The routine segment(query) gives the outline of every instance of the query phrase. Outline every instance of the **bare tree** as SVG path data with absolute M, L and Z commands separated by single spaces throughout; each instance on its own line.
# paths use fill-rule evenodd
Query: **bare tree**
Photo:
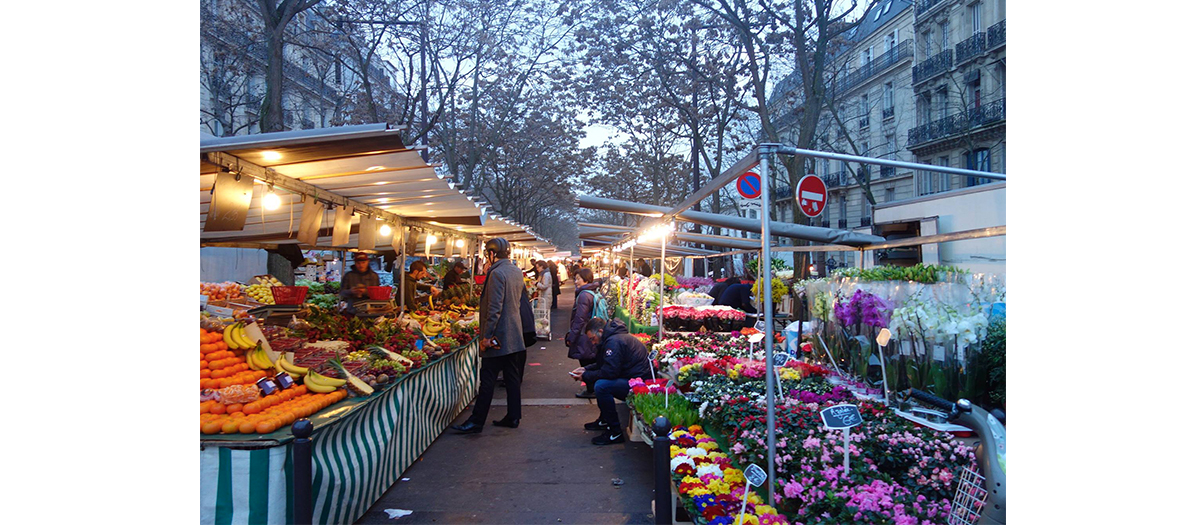
M 284 50 L 287 38 L 286 31 L 289 24 L 296 15 L 317 4 L 322 0 L 257 0 L 264 26 L 263 36 L 266 46 L 265 80 L 266 90 L 262 103 L 260 115 L 262 132 L 280 131 L 284 129 L 282 100 L 283 96 L 284 66 L 285 61 Z

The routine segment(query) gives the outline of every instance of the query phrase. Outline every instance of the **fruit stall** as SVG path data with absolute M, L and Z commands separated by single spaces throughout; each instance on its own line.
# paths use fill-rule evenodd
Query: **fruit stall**
M 296 281 L 288 274 L 243 275 L 201 282 L 200 375 L 201 523 L 292 523 L 294 516 L 292 423 L 303 418 L 312 423 L 311 484 L 313 523 L 354 522 L 475 397 L 479 362 L 476 340 L 479 289 L 465 284 L 424 300 L 420 310 L 401 312 L 392 290 L 403 286 L 409 258 L 467 260 L 470 268 L 479 245 L 489 236 L 505 236 L 520 253 L 553 249 L 526 226 L 496 215 L 439 176 L 417 151 L 401 143 L 400 128 L 381 124 L 201 139 L 201 248 L 266 250 L 271 260 L 285 259 L 297 270 L 311 251 L 363 252 L 393 269 L 393 286 L 374 288 L 365 301 L 381 307 L 374 316 L 341 314 L 338 282 Z M 396 213 L 385 202 L 397 201 Z

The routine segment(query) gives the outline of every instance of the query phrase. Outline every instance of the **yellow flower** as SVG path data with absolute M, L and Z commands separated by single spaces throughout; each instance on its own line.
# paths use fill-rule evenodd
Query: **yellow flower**
M 724 458 L 727 456 L 725 454 L 717 451 L 713 451 L 708 453 L 707 457 L 712 460 L 716 460 L 719 459 Z
M 700 479 L 693 476 L 686 476 L 682 479 L 681 483 L 701 483 Z
M 688 432 L 695 434 L 702 433 L 703 431 L 703 427 L 699 425 L 693 425 L 689 427 L 688 428 Z
M 684 449 L 680 447 L 675 445 L 670 445 L 670 456 L 673 457 L 683 454 Z
M 747 500 L 749 505 L 759 505 L 763 504 L 763 502 L 758 495 L 751 491 L 749 495 Z
M 737 379 L 738 375 L 738 371 L 736 369 L 732 369 L 728 371 L 727 375 L 729 379 Z
M 713 493 L 707 488 L 702 488 L 694 488 L 689 490 L 688 493 L 691 496 L 708 495 Z
M 801 375 L 798 370 L 790 367 L 784 367 L 780 369 L 780 378 L 785 381 L 797 381 L 801 379 Z
M 757 505 L 755 508 L 755 513 L 758 515 L 777 515 L 777 511 L 772 507 L 768 505 Z
M 758 520 L 755 514 L 751 512 L 747 512 L 744 517 L 742 524 L 758 525 Z M 740 509 L 739 507 L 738 513 L 733 520 L 736 522 L 738 518 L 741 518 Z
M 708 485 L 708 488 L 712 493 L 717 494 L 726 494 L 730 493 L 732 489 L 729 483 L 727 483 L 719 479 L 711 481 Z
M 715 442 L 708 442 L 704 443 L 698 444 L 698 447 L 708 451 L 711 451 L 719 449 L 719 445 Z

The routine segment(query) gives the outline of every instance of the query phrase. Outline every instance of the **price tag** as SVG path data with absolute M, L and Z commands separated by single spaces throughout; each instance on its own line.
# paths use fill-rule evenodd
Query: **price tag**
M 281 372 L 275 376 L 275 380 L 280 388 L 284 390 L 295 386 L 294 380 L 285 372 Z
M 908 340 L 903 340 L 901 343 L 901 354 L 908 356 L 913 354 L 912 343 Z
M 856 405 L 846 404 L 832 406 L 822 410 L 821 415 L 826 429 L 842 429 L 854 427 L 864 422 Z
M 649 361 L 653 361 L 657 360 L 659 354 L 658 350 L 654 349 L 648 354 Z
M 756 333 L 749 336 L 749 341 L 753 344 L 757 344 L 761 342 L 765 337 L 765 333 Z
M 935 361 L 945 361 L 945 347 L 941 345 L 933 345 L 932 350 L 932 359 Z
M 752 485 L 759 488 L 767 479 L 767 475 L 763 469 L 756 464 L 750 464 L 744 471 L 744 475 L 747 481 Z
M 788 354 L 784 353 L 775 353 L 772 358 L 773 360 L 773 365 L 776 367 L 784 367 L 789 358 Z
M 276 393 L 279 389 L 275 382 L 268 378 L 262 378 L 257 381 L 256 384 L 260 389 L 264 396 L 269 395 Z

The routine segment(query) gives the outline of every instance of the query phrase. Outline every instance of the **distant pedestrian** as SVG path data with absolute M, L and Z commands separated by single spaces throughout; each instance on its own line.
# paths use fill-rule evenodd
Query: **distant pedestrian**
M 537 286 L 537 291 L 538 309 L 547 309 L 554 296 L 551 289 L 553 285 L 552 275 L 549 271 L 545 261 L 535 261 L 533 271 L 536 276 Z
M 508 240 L 498 237 L 488 241 L 484 248 L 490 263 L 486 271 L 487 277 L 484 290 L 480 298 L 479 323 L 479 347 L 482 358 L 480 373 L 480 385 L 475 405 L 471 415 L 465 423 L 451 427 L 462 434 L 481 432 L 489 412 L 498 374 L 503 370 L 507 395 L 507 414 L 503 420 L 493 421 L 493 425 L 513 428 L 517 427 L 521 418 L 521 384 L 526 358 L 526 346 L 521 314 L 524 290 L 523 273 L 511 262 Z

